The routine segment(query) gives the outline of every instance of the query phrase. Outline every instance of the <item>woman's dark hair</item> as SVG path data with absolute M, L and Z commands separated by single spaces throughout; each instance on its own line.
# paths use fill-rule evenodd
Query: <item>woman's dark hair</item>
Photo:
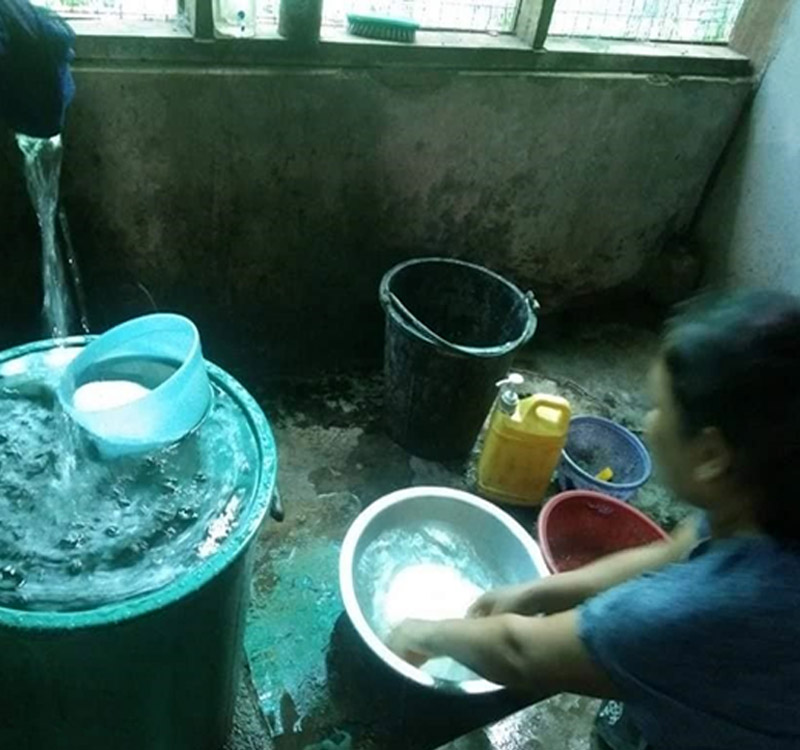
M 712 426 L 720 430 L 733 451 L 736 478 L 754 491 L 758 498 L 757 519 L 764 530 L 775 537 L 800 543 L 800 300 L 788 294 L 765 291 L 750 291 L 721 296 L 704 296 L 685 305 L 667 326 L 663 354 L 684 430 L 690 435 Z

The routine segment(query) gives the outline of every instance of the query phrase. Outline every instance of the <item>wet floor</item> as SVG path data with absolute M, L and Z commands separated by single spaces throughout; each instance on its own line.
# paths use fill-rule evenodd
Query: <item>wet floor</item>
M 424 750 L 446 745 L 457 750 L 554 747 L 582 750 L 589 747 L 588 735 L 595 702 L 572 696 L 560 696 L 518 713 L 534 696 L 449 697 L 415 687 L 388 671 L 363 645 L 344 614 L 338 590 L 338 554 L 346 529 L 361 510 L 389 491 L 409 486 L 435 484 L 473 490 L 473 462 L 444 466 L 412 457 L 385 436 L 381 416 L 381 379 L 378 373 L 351 377 L 327 377 L 268 384 L 253 388 L 274 427 L 280 455 L 279 483 L 286 508 L 286 522 L 266 525 L 257 544 L 252 600 L 245 637 L 250 680 L 245 682 L 232 750 L 269 746 L 282 750 Z M 637 430 L 647 406 L 641 377 L 656 347 L 653 336 L 618 326 L 566 339 L 525 355 L 520 363 L 535 390 L 560 393 L 569 399 L 575 412 L 609 416 Z M 653 481 L 634 502 L 668 529 L 686 513 Z M 514 515 L 534 534 L 536 512 L 514 511 Z

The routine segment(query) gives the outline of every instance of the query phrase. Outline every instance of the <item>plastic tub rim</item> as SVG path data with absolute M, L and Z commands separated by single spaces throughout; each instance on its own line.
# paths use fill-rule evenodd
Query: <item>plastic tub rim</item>
M 151 324 L 176 324 L 187 328 L 192 337 L 189 349 L 180 364 L 170 376 L 147 393 L 141 400 L 163 400 L 163 394 L 171 383 L 185 375 L 199 357 L 203 363 L 207 364 L 202 357 L 200 334 L 194 322 L 185 316 L 175 313 L 152 313 L 131 319 L 112 327 L 102 335 L 86 337 L 87 345 L 100 340 L 104 335 L 142 327 L 146 321 Z M 130 438 L 104 435 L 93 428 L 97 412 L 92 411 L 85 414 L 74 406 L 74 390 L 65 390 L 62 384 L 56 391 L 64 409 L 72 419 L 91 435 L 102 452 L 109 452 L 108 457 L 130 453 L 144 452 L 168 445 L 176 440 L 156 440 L 145 438 Z M 201 425 L 208 413 L 212 400 L 210 387 L 206 385 L 205 403 L 202 414 L 191 429 L 186 432 L 184 437 Z M 129 403 L 114 408 L 114 410 L 125 410 L 133 404 Z M 75 367 L 77 358 L 68 364 L 68 370 Z M 73 377 L 86 371 L 82 370 L 72 373 Z
M 620 432 L 629 442 L 633 444 L 643 460 L 644 465 L 643 472 L 643 478 L 634 482 L 622 483 L 616 483 L 598 479 L 584 470 L 568 455 L 566 445 L 562 451 L 561 456 L 564 461 L 581 479 L 589 481 L 596 487 L 609 492 L 624 492 L 637 490 L 648 481 L 652 473 L 652 459 L 644 443 L 632 432 L 618 423 L 608 418 L 591 415 L 576 415 L 570 421 L 570 425 L 574 422 L 587 420 L 603 423 Z
M 219 367 L 206 361 L 210 381 L 228 393 L 241 407 L 254 434 L 259 460 L 256 469 L 259 475 L 250 492 L 249 502 L 244 507 L 244 517 L 218 551 L 206 559 L 195 569 L 182 575 L 158 589 L 121 601 L 109 603 L 93 609 L 78 611 L 51 611 L 19 610 L 0 606 L 0 627 L 7 628 L 40 631 L 60 631 L 109 626 L 150 614 L 174 604 L 201 589 L 229 567 L 250 545 L 267 515 L 275 485 L 277 456 L 274 438 L 267 419 L 256 402 L 239 382 Z M 49 339 L 32 342 L 5 350 L 0 355 L 0 363 L 51 349 L 57 346 L 72 347 L 84 346 L 94 337 L 88 336 L 71 336 L 61 340 Z
M 537 536 L 540 550 L 547 566 L 553 575 L 559 573 L 551 548 L 547 532 L 551 516 L 556 508 L 577 497 L 585 497 L 604 502 L 632 515 L 645 523 L 646 526 L 658 534 L 663 542 L 670 540 L 670 535 L 649 517 L 639 510 L 623 500 L 598 492 L 578 489 L 559 493 L 548 500 L 542 508 L 537 524 Z
M 414 334 L 414 338 L 424 342 L 438 351 L 444 351 L 453 356 L 488 358 L 499 358 L 511 354 L 532 339 L 538 326 L 537 312 L 528 301 L 529 297 L 516 285 L 499 274 L 483 266 L 463 260 L 438 256 L 409 259 L 392 267 L 383 276 L 380 284 L 379 293 L 381 304 L 385 312 L 407 335 Z M 389 286 L 393 278 L 399 273 L 411 267 L 434 262 L 468 268 L 485 274 L 520 296 L 528 304 L 530 312 L 524 330 L 517 338 L 498 346 L 486 347 L 470 347 L 476 350 L 469 355 L 445 348 L 422 332 L 411 328 L 390 302 Z
M 175 313 L 153 313 L 132 319 L 119 324 L 102 335 L 123 329 L 150 318 L 154 322 L 174 322 L 185 326 L 191 331 L 192 339 L 188 352 L 174 372 L 165 380 L 149 391 L 145 398 L 159 394 L 172 379 L 186 371 L 199 351 L 201 346 L 199 331 L 193 321 L 186 317 Z M 99 340 L 102 336 L 88 335 L 85 337 L 87 342 L 93 342 Z

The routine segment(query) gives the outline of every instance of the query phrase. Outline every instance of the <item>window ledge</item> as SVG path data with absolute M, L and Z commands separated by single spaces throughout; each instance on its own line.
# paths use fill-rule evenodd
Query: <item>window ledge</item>
M 418 32 L 415 44 L 400 44 L 352 37 L 345 30 L 323 27 L 321 43 L 312 47 L 299 47 L 283 39 L 273 30 L 266 30 L 253 39 L 194 40 L 189 31 L 179 23 L 114 21 L 104 20 L 71 20 L 78 37 L 76 48 L 76 67 L 129 63 L 187 65 L 273 66 L 386 68 L 390 67 L 487 71 L 510 70 L 540 72 L 634 73 L 738 78 L 751 76 L 753 71 L 748 59 L 725 46 L 630 42 L 550 37 L 544 50 L 532 50 L 514 35 L 431 31 Z

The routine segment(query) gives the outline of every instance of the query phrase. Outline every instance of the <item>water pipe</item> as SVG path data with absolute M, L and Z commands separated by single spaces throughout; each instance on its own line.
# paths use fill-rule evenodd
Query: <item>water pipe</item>
M 61 18 L 46 9 L 34 6 L 27 0 L 0 0 L 0 118 L 17 133 L 40 138 L 51 138 L 62 131 L 66 110 L 73 97 L 75 88 L 69 66 L 74 56 L 75 33 Z

